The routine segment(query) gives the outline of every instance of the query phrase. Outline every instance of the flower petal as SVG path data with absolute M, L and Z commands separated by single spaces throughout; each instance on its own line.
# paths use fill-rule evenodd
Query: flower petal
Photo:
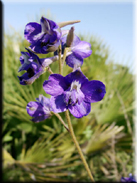
M 84 74 L 79 70 L 77 70 L 69 74 L 65 77 L 65 80 L 69 82 L 67 83 L 71 83 L 70 84 L 74 81 L 78 81 L 80 85 L 81 84 L 82 86 L 83 83 L 88 82 L 88 80 Z
M 26 39 L 31 43 L 33 43 L 36 39 L 36 37 L 35 36 L 39 34 L 40 32 L 41 34 L 41 25 L 37 23 L 33 22 L 31 22 L 27 24 L 25 28 L 24 33 L 25 39 Z
M 72 68 L 76 68 L 81 67 L 83 63 L 83 59 L 82 58 L 78 56 L 73 53 L 71 54 L 70 55 L 66 57 L 66 64 Z
M 71 49 L 73 53 L 74 53 L 76 57 L 80 56 L 81 58 L 85 58 L 91 55 L 92 51 L 91 48 L 91 44 L 85 41 L 81 41 L 75 46 L 71 48 L 73 49 Z
M 38 77 L 39 79 L 39 76 L 43 74 L 46 70 L 42 69 L 43 70 L 39 70 L 39 72 L 37 72 L 34 76 L 30 77 L 29 78 L 29 74 L 27 72 L 22 75 L 23 76 L 18 76 L 19 80 L 20 80 L 20 84 L 24 85 L 28 85 L 33 83 Z
M 106 92 L 105 86 L 101 81 L 95 80 L 91 80 L 93 81 L 86 82 L 82 85 L 81 89 L 84 94 L 86 95 L 86 99 L 87 101 L 92 103 L 97 102 L 103 99 L 104 96 Z
M 47 115 L 41 115 L 43 116 L 38 116 L 33 118 L 33 119 L 30 120 L 34 122 L 35 122 L 35 123 L 43 121 L 51 116 Z
M 52 109 L 54 113 L 55 112 L 58 113 L 66 111 L 67 109 L 66 103 L 64 101 L 64 95 L 63 94 L 56 97 L 51 96 L 50 100 Z
M 81 117 L 86 116 L 90 113 L 91 109 L 91 104 L 84 101 L 82 101 L 79 105 L 78 103 L 74 106 L 70 106 L 68 107 L 70 112 L 74 117 L 79 118 L 83 118 Z
M 34 52 L 37 53 L 44 54 L 48 53 L 47 48 L 48 48 L 46 44 L 46 46 L 42 46 L 42 40 L 40 39 L 36 42 L 35 42 L 28 47 Z
M 71 47 L 73 47 L 81 42 L 79 37 L 75 35 L 74 36 L 73 41 L 71 45 Z M 63 45 L 67 44 L 66 43 L 67 37 L 67 35 L 66 35 L 62 37 L 61 40 Z
M 29 102 L 27 105 L 26 110 L 27 108 L 27 112 L 30 116 L 35 117 L 45 115 L 44 109 L 42 105 L 38 102 Z
M 49 80 L 45 80 L 43 84 L 43 87 L 46 93 L 52 95 L 52 96 L 56 96 L 61 95 L 64 91 L 64 89 L 65 91 L 68 87 L 67 83 L 68 84 L 65 80 L 65 79 L 62 75 L 58 74 L 53 74 L 49 76 Z
M 50 25 L 48 19 L 47 19 L 43 17 L 41 17 L 40 23 L 42 28 L 42 32 L 47 33 L 49 34 L 50 32 Z

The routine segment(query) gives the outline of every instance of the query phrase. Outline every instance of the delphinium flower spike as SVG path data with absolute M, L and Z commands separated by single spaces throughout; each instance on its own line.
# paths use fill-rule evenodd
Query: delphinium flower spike
M 91 103 L 97 102 L 103 99 L 105 95 L 106 91 L 105 85 L 101 81 L 95 80 L 90 81 L 85 77 L 80 68 L 83 63 L 83 59 L 89 57 L 92 52 L 90 43 L 85 41 L 81 41 L 79 37 L 74 34 L 74 26 L 69 30 L 61 30 L 62 27 L 76 23 L 81 21 L 69 21 L 65 22 L 57 23 L 42 16 L 40 20 L 40 24 L 35 22 L 31 22 L 27 24 L 25 28 L 24 35 L 26 39 L 30 44 L 29 48 L 32 50 L 27 49 L 27 52 L 21 52 L 22 56 L 20 57 L 21 67 L 19 68 L 19 72 L 26 71 L 22 76 L 18 76 L 19 80 L 22 85 L 32 84 L 40 75 L 44 73 L 50 64 L 58 60 L 59 62 L 59 74 L 50 74 L 49 79 L 44 81 L 43 86 L 46 93 L 51 95 L 50 99 L 45 97 L 41 95 L 34 101 L 29 102 L 26 108 L 28 113 L 32 118 L 32 122 L 39 122 L 44 120 L 48 118 L 53 115 L 56 115 L 61 122 L 70 134 L 75 144 L 82 161 L 92 182 L 94 182 L 94 179 L 80 147 L 75 136 L 69 115 L 69 111 L 74 117 L 79 118 L 86 116 L 90 113 L 91 109 Z M 73 68 L 73 72 L 64 77 L 61 75 L 63 66 L 65 60 L 67 65 Z M 55 56 L 48 58 L 39 58 L 36 53 L 42 54 L 46 54 L 50 52 L 53 52 Z M 64 110 L 66 115 L 66 119 L 68 123 L 68 128 L 59 113 L 64 112 Z

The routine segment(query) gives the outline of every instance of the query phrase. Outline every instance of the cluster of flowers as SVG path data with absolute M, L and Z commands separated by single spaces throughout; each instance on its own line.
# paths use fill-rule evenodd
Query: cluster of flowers
M 27 71 L 21 76 L 18 76 L 19 80 L 22 85 L 32 84 L 39 76 L 45 72 L 47 67 L 54 62 L 59 60 L 59 48 L 61 48 L 61 57 L 62 59 L 66 48 L 68 48 L 65 61 L 67 65 L 73 69 L 73 71 L 65 77 L 60 74 L 51 74 L 48 80 L 45 80 L 43 84 L 43 88 L 47 94 L 51 95 L 50 99 L 43 96 L 44 95 L 39 95 L 39 98 L 36 98 L 36 101 L 32 101 L 28 103 L 26 108 L 29 115 L 33 118 L 32 121 L 37 122 L 42 121 L 46 119 L 52 115 L 52 112 L 56 113 L 65 112 L 68 108 L 70 112 L 74 117 L 79 118 L 88 115 L 91 110 L 91 103 L 97 102 L 103 99 L 106 92 L 105 86 L 101 81 L 95 80 L 89 81 L 86 77 L 82 72 L 80 68 L 83 63 L 83 59 L 90 56 L 92 52 L 90 43 L 85 41 L 81 41 L 74 33 L 74 26 L 69 30 L 61 30 L 61 28 L 65 26 L 70 24 L 70 22 L 63 22 L 58 24 L 53 21 L 43 17 L 40 18 L 40 24 L 33 22 L 28 23 L 25 28 L 24 35 L 26 40 L 30 43 L 30 48 L 26 48 L 27 52 L 21 52 L 22 56 L 20 57 L 21 67 L 19 68 L 19 72 L 23 70 Z M 35 54 L 46 54 L 50 52 L 54 52 L 54 56 L 49 58 L 40 58 Z

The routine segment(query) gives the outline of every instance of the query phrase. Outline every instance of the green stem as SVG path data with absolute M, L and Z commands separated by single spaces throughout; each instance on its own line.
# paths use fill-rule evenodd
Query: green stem
M 48 65 L 47 69 L 50 74 L 54 74 L 50 67 Z
M 77 149 L 81 158 L 81 160 L 82 160 L 85 167 L 92 182 L 93 181 L 94 183 L 94 179 L 92 175 L 88 165 L 85 159 L 81 149 L 75 136 L 71 122 L 69 114 L 69 113 L 68 109 L 65 113 L 66 114 L 66 118 L 68 123 L 68 125 L 70 132 L 71 135 Z
M 70 48 L 65 48 L 64 51 L 62 62 L 62 67 L 64 66 L 65 58 L 66 60 L 67 53 L 69 49 Z
M 60 121 L 66 129 L 69 133 L 70 131 L 64 121 L 58 113 L 51 112 L 60 120 Z

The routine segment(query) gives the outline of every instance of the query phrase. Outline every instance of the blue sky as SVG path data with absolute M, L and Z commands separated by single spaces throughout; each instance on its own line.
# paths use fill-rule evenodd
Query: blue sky
M 127 62 L 126 64 L 130 65 L 134 58 L 133 52 L 134 42 L 134 6 L 131 0 L 131 3 L 127 2 L 122 3 L 102 3 L 88 2 L 84 1 L 80 3 L 64 2 L 38 2 L 15 2 L 3 1 L 4 7 L 4 30 L 9 32 L 9 25 L 11 25 L 15 30 L 19 30 L 22 34 L 22 38 L 25 25 L 29 22 L 36 20 L 36 15 L 39 20 L 41 15 L 47 15 L 47 11 L 49 11 L 54 19 L 58 22 L 72 20 L 81 20 L 81 23 L 75 24 L 75 31 L 78 35 L 78 33 L 90 35 L 94 35 L 102 39 L 109 47 L 111 52 L 111 56 L 115 59 L 116 62 Z

